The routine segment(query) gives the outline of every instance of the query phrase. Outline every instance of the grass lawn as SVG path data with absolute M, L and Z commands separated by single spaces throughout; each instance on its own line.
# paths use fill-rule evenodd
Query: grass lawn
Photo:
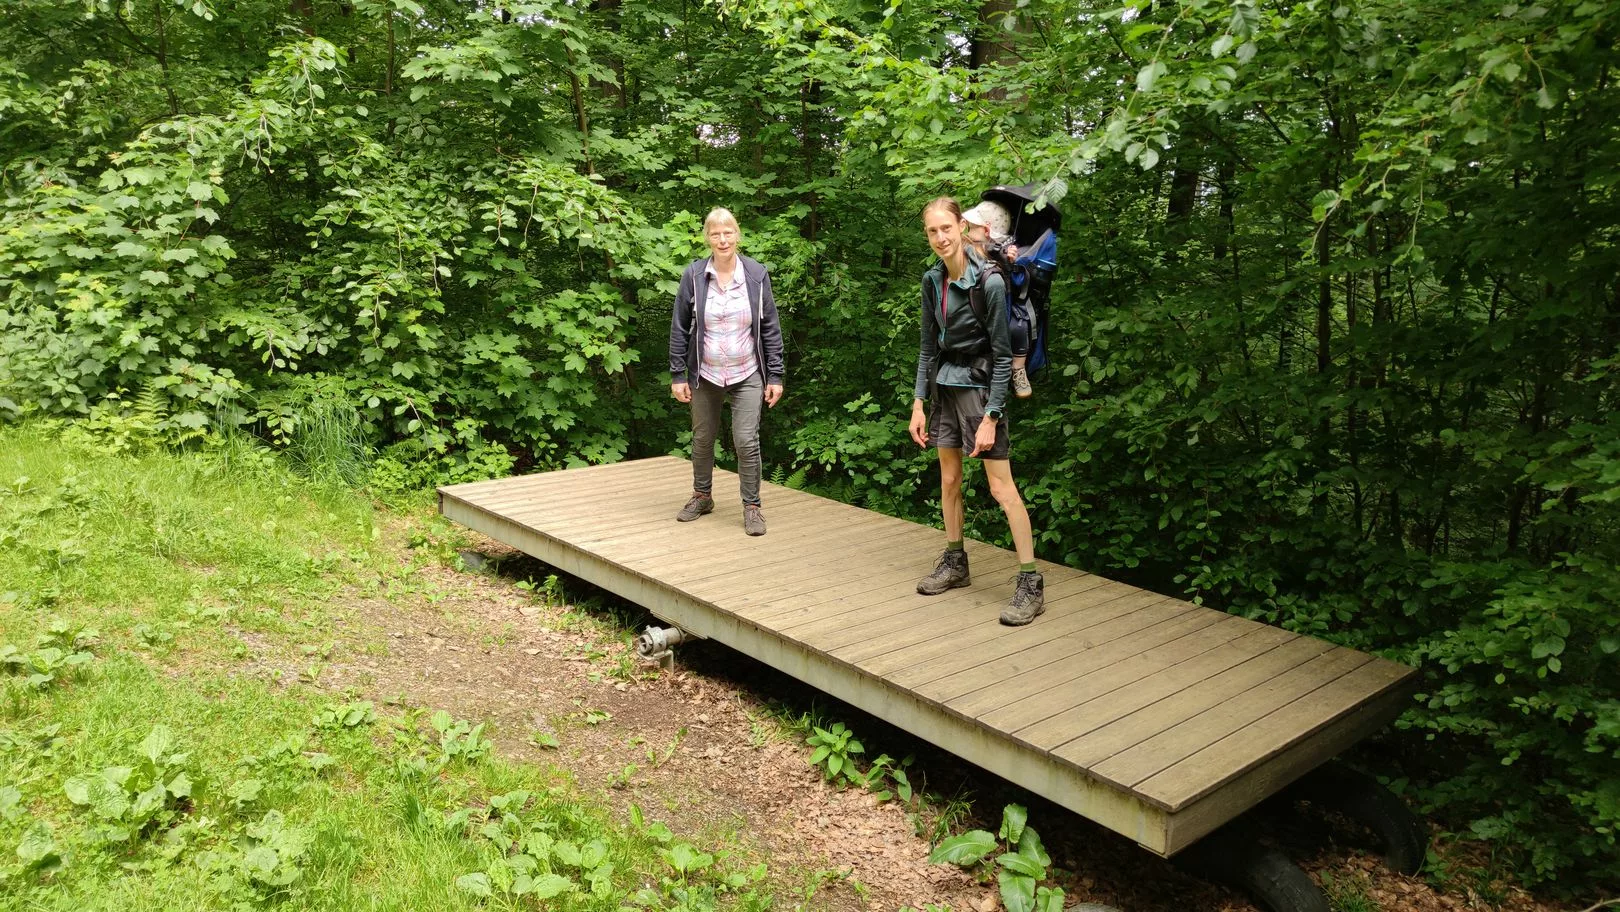
M 322 607 L 338 590 L 386 574 L 373 502 L 347 488 L 307 483 L 263 451 L 238 440 L 187 453 L 144 450 L 35 425 L 0 430 L 0 909 L 473 909 L 766 908 L 766 872 L 724 845 L 694 845 L 639 812 L 618 823 L 553 768 L 501 761 L 480 724 L 427 707 L 382 706 L 243 672 L 253 643 L 316 639 L 334 620 Z

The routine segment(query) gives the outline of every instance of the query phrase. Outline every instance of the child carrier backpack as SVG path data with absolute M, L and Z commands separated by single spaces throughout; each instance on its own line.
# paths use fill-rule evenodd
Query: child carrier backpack
M 1017 248 L 1017 257 L 1008 257 L 1006 244 L 992 244 L 988 251 L 991 262 L 1007 284 L 1009 317 L 1026 319 L 1031 330 L 1026 369 L 1032 376 L 1049 364 L 1048 333 L 1051 287 L 1057 264 L 1057 245 L 1061 219 L 1060 212 L 1050 202 L 1032 211 L 1027 211 L 1047 184 L 1032 183 L 1018 187 L 999 185 L 984 191 L 979 198 L 999 205 L 1013 215 L 1009 242 Z M 969 296 L 976 315 L 982 320 L 985 316 L 982 291 Z

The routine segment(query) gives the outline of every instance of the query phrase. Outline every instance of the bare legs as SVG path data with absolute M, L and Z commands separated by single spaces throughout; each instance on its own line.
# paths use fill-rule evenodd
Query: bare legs
M 1010 460 L 988 459 L 983 462 L 991 493 L 1006 515 L 1019 562 L 1027 564 L 1035 561 L 1032 527 L 1027 510 L 1012 476 Z M 963 453 L 960 449 L 942 448 L 937 450 L 941 474 L 941 503 L 947 541 L 958 541 L 963 538 L 964 514 L 962 485 L 963 475 Z

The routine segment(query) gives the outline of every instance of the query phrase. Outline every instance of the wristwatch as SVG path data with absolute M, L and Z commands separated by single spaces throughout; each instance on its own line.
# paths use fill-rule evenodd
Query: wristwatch
M 998 408 L 987 408 L 985 411 L 985 417 L 998 421 L 1003 417 L 1003 411 Z

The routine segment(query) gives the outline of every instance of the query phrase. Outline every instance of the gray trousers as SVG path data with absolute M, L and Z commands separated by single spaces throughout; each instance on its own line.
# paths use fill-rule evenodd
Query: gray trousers
M 714 444 L 719 430 L 722 404 L 729 401 L 732 413 L 731 425 L 733 446 L 737 456 L 741 499 L 744 504 L 760 505 L 761 449 L 759 439 L 764 387 L 760 373 L 756 372 L 743 381 L 724 387 L 700 379 L 692 392 L 692 428 L 691 455 L 695 491 L 711 495 L 714 460 Z

